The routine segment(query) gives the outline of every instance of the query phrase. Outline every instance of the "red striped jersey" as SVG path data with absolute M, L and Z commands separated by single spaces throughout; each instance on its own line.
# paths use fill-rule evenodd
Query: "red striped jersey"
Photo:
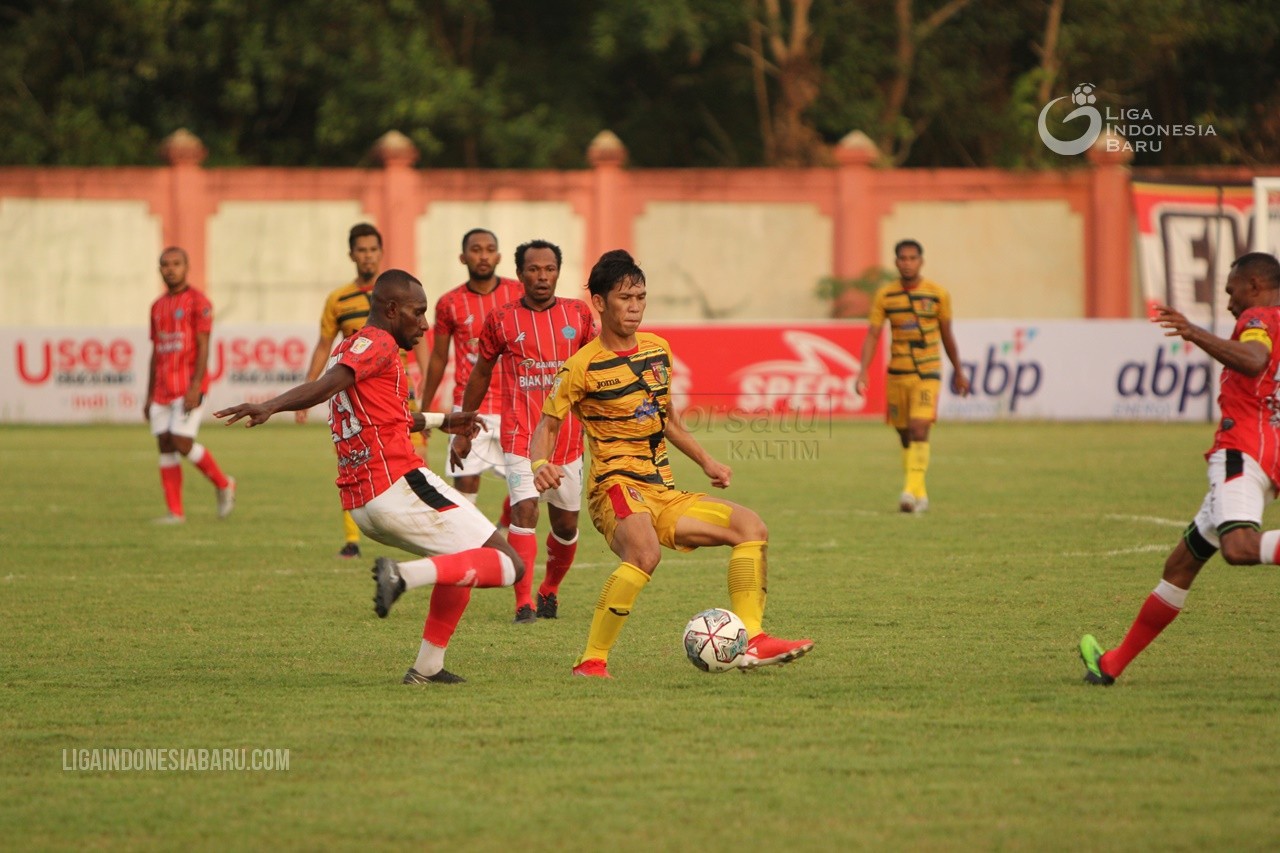
M 1256 376 L 1248 376 L 1224 366 L 1221 376 L 1219 402 L 1221 418 L 1213 445 L 1206 458 L 1218 449 L 1236 449 L 1251 456 L 1274 483 L 1280 482 L 1280 367 L 1280 307 L 1265 306 L 1246 309 L 1238 319 L 1231 340 L 1262 342 L 1269 350 L 1269 360 L 1265 369 Z
M 504 452 L 528 458 L 530 438 L 541 416 L 544 402 L 564 361 L 597 336 L 593 315 L 584 301 L 570 298 L 556 298 L 548 308 L 537 312 L 527 307 L 520 299 L 490 312 L 483 327 L 478 348 L 480 358 L 495 359 L 502 366 L 501 405 L 501 445 Z M 561 465 L 577 459 L 583 454 L 581 423 L 571 413 L 560 430 L 556 447 L 548 460 Z
M 523 296 L 523 287 L 518 281 L 499 277 L 495 288 L 490 294 L 480 294 L 471 290 L 467 282 L 443 294 L 436 304 L 433 334 L 446 336 L 451 339 L 454 348 L 455 364 L 454 406 L 460 408 L 464 391 L 477 358 L 479 338 L 485 319 L 491 311 Z M 484 414 L 498 414 L 501 409 L 493 384 L 478 410 Z M 499 374 L 495 372 L 493 380 L 499 379 Z
M 198 335 L 211 333 L 213 315 L 211 303 L 203 293 L 189 286 L 175 294 L 166 292 L 152 304 L 150 318 L 150 337 L 154 347 L 155 375 L 152 398 L 155 403 L 163 405 L 185 396 L 195 367 Z M 210 379 L 206 371 L 200 391 L 207 394 Z
M 383 492 L 406 473 L 424 465 L 412 446 L 410 434 L 411 418 L 408 408 L 409 382 L 400 355 L 400 350 L 392 335 L 384 330 L 367 326 L 338 344 L 328 365 L 344 364 L 355 372 L 355 383 L 329 400 L 329 421 L 338 459 L 337 485 L 341 493 L 343 508 L 347 510 L 361 506 Z

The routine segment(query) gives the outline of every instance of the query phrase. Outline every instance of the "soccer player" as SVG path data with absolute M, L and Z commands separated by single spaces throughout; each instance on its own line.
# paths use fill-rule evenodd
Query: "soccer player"
M 869 327 L 861 352 L 862 372 L 856 382 L 857 393 L 865 396 L 868 383 L 865 372 L 875 353 L 883 323 L 888 320 L 892 331 L 886 388 L 888 422 L 897 430 L 900 439 L 905 480 L 898 507 L 903 513 L 925 512 L 929 505 L 925 480 L 930 458 L 929 434 L 936 417 L 941 374 L 940 343 L 953 367 L 952 390 L 963 397 L 969 393 L 969 383 L 961 367 L 958 349 L 952 333 L 950 295 L 942 286 L 921 277 L 923 248 L 916 240 L 902 240 L 893 248 L 900 281 L 882 286 L 875 292 L 869 314 Z
M 320 319 L 320 335 L 312 355 L 306 378 L 310 382 L 319 377 L 332 350 L 335 338 L 340 334 L 344 340 L 363 327 L 370 313 L 370 295 L 381 266 L 383 246 L 380 232 L 372 224 L 360 223 L 349 229 L 349 257 L 356 267 L 356 279 L 333 290 L 326 299 Z M 352 559 L 360 557 L 358 528 L 348 513 L 344 511 L 344 545 L 338 553 L 339 557 Z M 414 348 L 420 372 L 425 373 L 427 350 L 425 344 Z M 425 459 L 425 436 L 415 432 L 413 439 L 415 447 Z M 294 415 L 299 424 L 307 421 L 307 411 L 301 410 Z
M 333 439 L 338 453 L 338 485 L 343 504 L 363 533 L 376 541 L 420 555 L 424 558 L 401 563 L 383 557 L 374 562 L 375 611 L 382 618 L 406 589 L 434 584 L 419 655 L 402 680 L 405 684 L 456 683 L 465 680 L 444 669 L 445 649 L 468 603 L 472 587 L 511 586 L 524 572 L 521 560 L 483 514 L 422 464 L 409 439 L 410 432 L 436 427 L 454 433 L 478 428 L 475 412 L 456 412 L 448 415 L 411 413 L 408 407 L 409 382 L 398 350 L 411 350 L 427 329 L 427 298 L 419 281 L 403 270 L 388 270 L 378 277 L 371 295 L 371 309 L 366 326 L 340 343 L 329 361 L 330 367 L 319 379 L 300 385 L 264 403 L 235 405 L 214 414 L 232 424 L 244 417 L 249 428 L 265 422 L 278 411 L 301 411 L 328 400 Z
M 150 338 L 153 345 L 143 414 L 158 442 L 160 475 L 168 513 L 155 521 L 162 524 L 179 524 L 185 521 L 182 491 L 181 459 L 185 457 L 215 485 L 218 518 L 226 518 L 234 508 L 236 489 L 235 479 L 225 475 L 208 449 L 195 441 L 209 384 L 207 369 L 213 314 L 211 304 L 205 295 L 188 283 L 189 258 L 182 248 L 168 247 L 160 255 L 159 267 L 167 292 L 152 304 L 150 314 Z
M 497 267 L 501 260 L 497 236 L 487 229 L 475 228 L 464 234 L 459 261 L 468 269 L 468 280 L 440 297 L 435 308 L 434 341 L 419 398 L 429 403 L 434 398 L 443 377 L 451 342 L 454 350 L 454 375 L 453 406 L 460 409 L 465 388 L 478 357 L 479 335 L 486 317 L 494 309 L 520 298 L 523 292 L 518 282 L 497 276 Z M 506 476 L 499 436 L 501 432 L 500 405 L 495 395 L 488 395 L 478 407 L 486 427 L 473 442 L 466 460 L 459 457 L 450 449 L 448 468 L 456 487 L 472 504 L 477 500 L 481 474 L 488 470 Z M 504 500 L 499 525 L 502 530 L 510 524 L 510 498 Z
M 1181 612 L 1188 592 L 1203 565 L 1219 550 L 1230 565 L 1280 564 L 1280 530 L 1260 531 L 1264 507 L 1276 498 L 1280 479 L 1280 345 L 1280 262 L 1272 255 L 1254 251 L 1234 260 L 1225 285 L 1230 313 L 1237 319 L 1229 340 L 1190 324 L 1184 315 L 1165 305 L 1156 306 L 1154 320 L 1166 330 L 1166 336 L 1183 338 L 1223 365 L 1218 402 L 1222 415 L 1207 458 L 1209 489 L 1200 509 L 1165 562 L 1162 580 L 1146 599 L 1120 645 L 1105 652 L 1092 634 L 1085 634 L 1078 649 L 1086 667 L 1085 682 L 1110 686 L 1124 670 Z
M 766 600 L 767 526 L 753 510 L 729 501 L 675 488 L 667 453 L 668 441 L 700 466 L 715 488 L 728 488 L 733 471 L 709 455 L 686 429 L 670 403 L 672 356 L 666 340 L 640 330 L 647 290 L 645 274 L 625 250 L 605 252 L 590 272 L 588 284 L 592 304 L 600 316 L 600 335 L 568 359 L 559 370 L 530 444 L 536 488 L 542 493 L 559 487 L 565 479 L 564 467 L 551 461 L 562 425 L 572 411 L 585 427 L 591 451 L 588 503 L 592 521 L 622 562 L 606 582 L 597 602 L 585 649 L 572 671 L 577 676 L 609 678 L 607 658 L 637 598 L 659 563 L 662 546 L 682 551 L 704 546 L 729 545 L 732 549 L 727 573 L 731 606 L 747 627 L 749 644 L 741 665 L 745 669 L 790 662 L 812 649 L 812 640 L 787 641 L 768 635 L 761 629 Z
M 544 240 L 533 240 L 516 248 L 515 264 L 525 294 L 518 300 L 492 311 L 485 320 L 478 345 L 478 358 L 462 397 L 462 410 L 477 410 L 488 392 L 495 364 L 502 360 L 501 446 L 504 453 L 511 517 L 507 539 L 527 567 L 523 579 L 515 585 L 516 623 L 526 624 L 558 616 L 558 590 L 576 555 L 582 487 L 582 426 L 571 413 L 549 458 L 565 472 L 560 487 L 540 494 L 534 486 L 528 443 L 561 363 L 596 336 L 595 323 L 589 307 L 581 300 L 555 296 L 562 257 L 561 248 Z M 532 588 L 537 551 L 536 531 L 539 500 L 548 502 L 551 529 L 545 541 L 547 557 L 545 576 L 538 590 L 536 612 L 533 605 Z M 470 437 L 460 434 L 453 439 L 452 452 L 465 459 L 470 449 Z

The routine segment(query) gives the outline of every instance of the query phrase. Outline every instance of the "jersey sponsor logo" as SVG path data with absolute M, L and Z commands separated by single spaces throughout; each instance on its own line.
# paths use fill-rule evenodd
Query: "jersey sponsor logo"
M 371 450 L 364 448 L 345 455 L 340 456 L 338 460 L 338 467 L 347 469 L 359 467 L 367 464 L 371 455 Z M 338 436 L 334 434 L 333 439 L 336 444 L 340 440 Z
M 856 393 L 855 384 L 863 369 L 858 359 L 839 344 L 819 335 L 799 330 L 782 331 L 782 340 L 796 356 L 796 360 L 775 360 L 751 364 L 735 372 L 731 377 L 739 382 L 737 406 L 750 411 L 813 411 L 858 412 L 863 410 L 866 401 Z
M 606 388 L 621 385 L 622 380 L 617 378 L 607 378 L 609 379 L 604 379 L 597 382 L 597 388 Z
M 521 369 L 528 370 L 533 368 L 536 362 L 532 357 L 526 358 L 519 362 L 519 366 Z M 522 338 L 524 333 L 521 333 Z
M 658 406 L 656 400 L 651 398 L 640 404 L 634 411 L 633 416 L 636 420 L 646 420 L 658 415 Z
M 361 337 L 351 346 L 350 351 L 354 354 L 358 355 L 368 350 L 372 343 L 372 339 L 365 337 Z

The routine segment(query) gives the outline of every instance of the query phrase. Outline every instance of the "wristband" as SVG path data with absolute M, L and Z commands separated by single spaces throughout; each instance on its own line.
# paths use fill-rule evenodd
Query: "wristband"
M 433 428 L 437 428 L 443 426 L 446 417 L 443 413 L 433 412 L 422 412 L 424 423 L 423 430 L 429 430 Z
M 535 473 L 542 467 L 548 464 L 548 460 L 544 458 L 536 460 L 531 463 L 531 471 Z

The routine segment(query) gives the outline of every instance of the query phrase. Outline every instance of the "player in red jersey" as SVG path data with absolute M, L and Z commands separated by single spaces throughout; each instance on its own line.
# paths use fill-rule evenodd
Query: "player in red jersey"
M 524 572 L 521 560 L 485 517 L 466 499 L 423 465 L 410 440 L 410 432 L 436 427 L 453 434 L 479 429 L 476 412 L 409 413 L 409 381 L 398 350 L 411 350 L 427 329 L 427 300 L 420 282 L 403 270 L 387 270 L 375 282 L 367 325 L 337 345 L 326 372 L 319 379 L 302 384 L 262 404 L 240 404 L 214 413 L 230 424 L 244 418 L 250 427 L 263 423 L 277 412 L 302 410 L 329 400 L 332 435 L 338 454 L 338 484 L 344 506 L 367 537 L 424 557 L 404 563 L 381 557 L 374 563 L 375 611 L 383 618 L 404 590 L 434 584 L 418 657 L 403 679 L 406 684 L 455 683 L 464 680 L 443 668 L 446 647 L 468 603 L 472 587 L 511 586 Z
M 203 409 L 203 400 L 209 385 L 207 366 L 212 319 L 212 305 L 204 294 L 189 285 L 187 278 L 189 264 L 186 252 L 179 247 L 168 247 L 160 255 L 159 268 L 168 292 L 152 303 L 150 315 L 150 336 L 153 346 L 149 369 L 148 389 L 143 413 L 158 441 L 160 474 L 168 512 L 158 523 L 177 524 L 185 521 L 183 504 L 181 458 L 185 457 L 215 485 L 218 517 L 225 518 L 234 508 L 235 480 L 222 473 L 211 452 L 195 441 Z
M 1272 255 L 1256 252 L 1241 256 L 1233 263 L 1227 279 L 1228 308 L 1237 321 L 1230 339 L 1223 339 L 1189 323 L 1182 314 L 1167 306 L 1157 306 L 1154 320 L 1167 330 L 1165 335 L 1186 340 L 1223 365 L 1219 398 L 1221 421 L 1207 456 L 1209 489 L 1202 506 L 1165 562 L 1162 580 L 1146 600 L 1120 646 L 1105 652 L 1092 634 L 1086 634 L 1080 642 L 1080 655 L 1086 666 L 1085 682 L 1108 686 L 1181 613 L 1188 591 L 1203 566 L 1220 548 L 1224 560 L 1231 565 L 1280 564 L 1280 530 L 1260 531 L 1264 507 L 1276 498 L 1280 475 L 1280 322 L 1280 262 Z
M 463 393 L 478 355 L 479 335 L 486 317 L 494 309 L 520 298 L 522 290 L 518 282 L 497 276 L 497 267 L 501 259 L 497 238 L 490 230 L 475 228 L 464 234 L 459 260 L 467 267 L 469 280 L 441 296 L 436 305 L 433 348 L 419 398 L 427 406 L 433 398 L 443 377 L 451 342 L 454 350 L 454 378 L 453 405 L 456 410 L 461 407 Z M 482 473 L 490 469 L 502 476 L 506 475 L 500 443 L 500 405 L 494 394 L 482 400 L 478 409 L 486 428 L 472 445 L 469 457 L 463 461 L 450 451 L 448 473 L 453 477 L 455 487 L 472 503 L 476 502 Z M 504 529 L 509 523 L 509 501 L 504 501 L 499 527 Z
M 501 361 L 501 445 L 504 452 L 511 517 L 508 540 L 527 566 L 523 579 L 515 585 L 516 623 L 533 623 L 539 618 L 558 618 L 558 587 L 571 567 L 576 551 L 582 488 L 582 428 L 574 415 L 569 415 L 550 458 L 566 472 L 559 487 L 539 494 L 534 485 L 528 444 L 558 370 L 565 360 L 597 335 L 593 315 L 585 301 L 555 296 L 562 256 L 560 248 L 544 240 L 534 240 L 517 247 L 515 263 L 524 291 L 523 297 L 489 313 L 480 336 L 478 357 L 460 403 L 465 411 L 478 407 L 488 392 L 495 365 Z M 539 499 L 548 502 L 551 531 L 546 539 L 547 561 L 545 577 L 538 591 L 536 612 L 531 597 L 537 551 L 536 531 Z M 453 452 L 465 459 L 470 449 L 470 438 L 460 435 L 453 440 Z

